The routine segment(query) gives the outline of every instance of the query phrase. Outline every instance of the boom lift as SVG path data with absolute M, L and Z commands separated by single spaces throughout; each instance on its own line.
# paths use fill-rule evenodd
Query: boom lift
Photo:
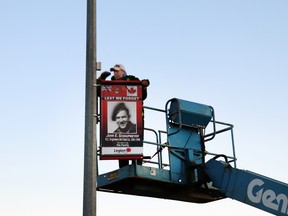
M 167 102 L 163 110 L 150 107 L 144 107 L 145 110 L 151 110 L 156 112 L 165 116 L 166 122 L 166 131 L 145 128 L 145 132 L 152 131 L 156 136 L 155 142 L 147 141 L 143 141 L 144 145 L 144 149 L 152 146 L 156 153 L 152 157 L 157 155 L 157 161 L 152 161 L 150 156 L 143 156 L 144 161 L 143 165 L 132 164 L 97 176 L 97 190 L 107 192 L 135 195 L 191 202 L 200 203 L 205 203 L 225 198 L 231 198 L 273 214 L 278 215 L 288 215 L 288 185 L 283 183 L 249 171 L 241 170 L 236 168 L 236 161 L 233 132 L 233 125 L 215 120 L 215 115 L 213 107 L 176 98 L 173 98 Z M 214 139 L 218 134 L 230 132 L 233 156 L 229 156 L 222 154 L 211 153 L 206 150 L 206 144 Z M 167 150 L 169 160 L 168 164 L 163 163 L 163 149 Z M 207 127 L 211 128 L 211 133 L 206 133 Z M 163 136 L 165 136 L 165 142 L 161 142 Z M 100 151 L 99 155 L 101 155 L 101 146 Z

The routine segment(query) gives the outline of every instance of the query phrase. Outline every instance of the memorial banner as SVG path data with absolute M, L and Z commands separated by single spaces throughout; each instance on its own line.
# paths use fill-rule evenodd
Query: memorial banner
M 105 160 L 114 159 L 141 159 L 143 156 L 143 129 L 142 106 L 142 86 L 140 81 L 103 81 L 101 85 L 101 108 L 100 123 L 101 157 L 99 158 Z

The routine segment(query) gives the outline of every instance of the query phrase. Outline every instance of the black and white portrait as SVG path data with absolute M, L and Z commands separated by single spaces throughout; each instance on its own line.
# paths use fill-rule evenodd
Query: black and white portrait
M 134 102 L 109 102 L 108 105 L 108 118 L 110 118 L 108 122 L 108 133 L 128 133 L 128 134 L 137 132 L 136 119 L 136 103 Z

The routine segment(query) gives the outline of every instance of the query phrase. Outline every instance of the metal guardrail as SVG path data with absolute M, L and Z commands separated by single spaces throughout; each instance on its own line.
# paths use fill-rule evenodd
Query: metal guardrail
M 235 169 L 236 167 L 236 160 L 237 160 L 235 151 L 235 147 L 233 130 L 234 126 L 231 124 L 218 121 L 215 120 L 214 110 L 212 107 L 213 113 L 213 117 L 211 121 L 210 121 L 213 125 L 213 130 L 211 133 L 204 135 L 204 142 L 207 142 L 213 140 L 218 134 L 230 131 L 231 140 L 232 148 L 232 156 L 226 156 L 227 159 L 229 159 L 228 162 L 231 163 L 233 162 Z M 166 147 L 172 148 L 169 144 L 165 143 L 163 145 L 161 137 L 162 133 L 167 135 L 167 131 L 159 130 L 157 131 L 153 129 L 149 128 L 144 128 L 144 130 L 153 132 L 155 135 L 155 140 L 156 142 L 147 141 L 143 141 L 144 144 L 148 144 L 158 146 L 156 147 L 156 151 L 158 158 L 158 162 L 154 162 L 150 160 L 145 162 L 149 163 L 158 164 L 159 169 L 161 169 L 164 167 L 169 166 L 169 164 L 163 164 L 163 160 L 162 149 Z M 164 110 L 146 106 L 143 106 L 144 109 L 147 109 L 158 112 L 161 112 L 165 114 L 167 119 L 167 110 Z M 205 152 L 205 154 L 213 156 L 218 156 L 219 154 L 209 152 Z M 226 127 L 218 130 L 216 129 L 217 125 L 228 126 Z M 184 126 L 186 125 L 182 125 L 180 126 Z M 177 147 L 172 147 L 175 148 Z

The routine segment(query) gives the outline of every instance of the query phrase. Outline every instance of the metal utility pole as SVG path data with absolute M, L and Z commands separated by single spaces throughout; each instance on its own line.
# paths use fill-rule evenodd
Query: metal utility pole
M 83 203 L 83 216 L 96 216 L 96 175 L 97 171 L 96 160 L 96 108 L 97 96 L 95 84 L 96 84 L 96 21 L 96 0 L 87 0 L 87 17 L 86 58 L 86 81 L 85 116 L 85 137 L 84 170 L 84 180 Z

